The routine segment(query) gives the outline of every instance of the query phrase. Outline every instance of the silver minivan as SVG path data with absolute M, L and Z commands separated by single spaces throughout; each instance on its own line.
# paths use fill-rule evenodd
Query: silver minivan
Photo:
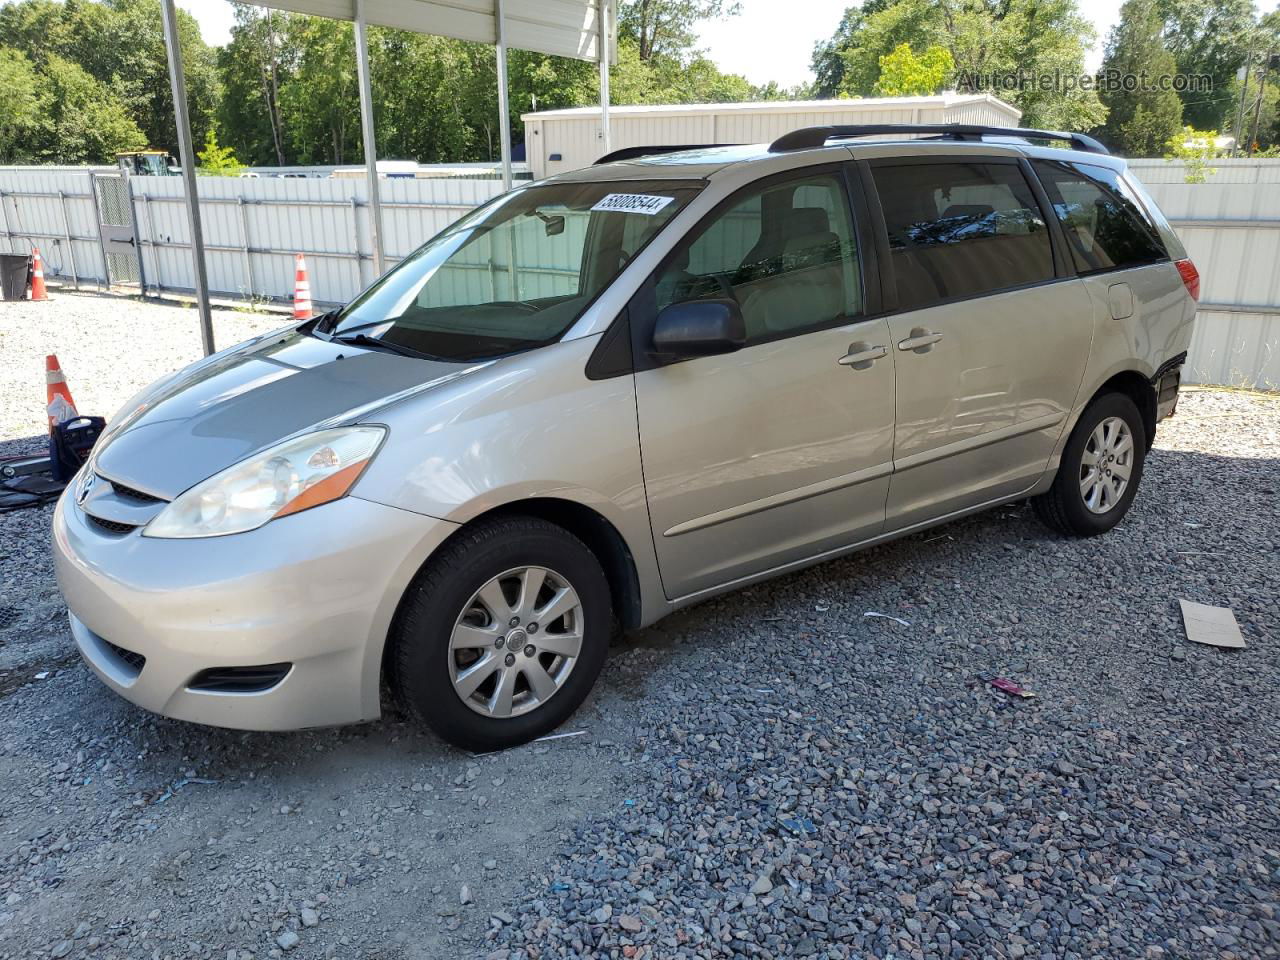
M 1199 279 L 1164 217 L 1121 161 L 1079 134 L 953 126 L 806 128 L 764 145 L 637 151 L 506 193 L 453 224 L 340 309 L 226 350 L 157 382 L 121 409 L 55 511 L 56 570 L 82 657 L 111 689 L 149 710 L 200 723 L 248 729 L 286 729 L 376 719 L 387 692 L 454 744 L 481 751 L 516 744 L 554 729 L 582 703 L 602 667 L 610 637 L 707 597 L 1006 502 L 1029 498 L 1048 525 L 1068 536 L 1098 535 L 1120 522 L 1135 496 L 1157 423 L 1173 411 L 1195 314 Z

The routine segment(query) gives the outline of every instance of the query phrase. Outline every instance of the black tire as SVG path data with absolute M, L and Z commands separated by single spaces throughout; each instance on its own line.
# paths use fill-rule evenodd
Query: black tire
M 480 523 L 459 533 L 423 568 L 406 593 L 391 632 L 391 687 L 405 707 L 444 739 L 457 746 L 477 752 L 513 747 L 549 732 L 565 721 L 585 701 L 604 663 L 610 636 L 612 616 L 610 590 L 599 562 L 590 549 L 576 537 L 552 523 L 529 517 L 508 517 Z M 485 716 L 468 706 L 454 687 L 451 675 L 451 637 L 455 625 L 474 595 L 492 579 L 521 566 L 546 567 L 571 585 L 582 605 L 582 648 L 560 687 L 542 703 L 521 714 L 502 718 Z
M 1095 536 L 1109 531 L 1121 521 L 1128 511 L 1141 481 L 1147 448 L 1146 430 L 1138 408 L 1130 397 L 1121 393 L 1106 393 L 1094 400 L 1082 414 L 1064 448 L 1059 468 L 1052 487 L 1045 493 L 1032 499 L 1033 508 L 1042 522 L 1059 533 L 1079 537 Z M 1133 447 L 1129 481 L 1120 497 L 1104 512 L 1095 512 L 1086 505 L 1081 486 L 1085 452 L 1095 429 L 1106 420 L 1114 417 L 1122 419 L 1130 432 Z

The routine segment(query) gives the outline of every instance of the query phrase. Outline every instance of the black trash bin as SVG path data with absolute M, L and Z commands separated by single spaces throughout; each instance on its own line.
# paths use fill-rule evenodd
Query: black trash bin
M 20 300 L 25 299 L 31 272 L 31 259 L 30 255 L 12 254 L 0 254 L 0 294 L 4 300 Z

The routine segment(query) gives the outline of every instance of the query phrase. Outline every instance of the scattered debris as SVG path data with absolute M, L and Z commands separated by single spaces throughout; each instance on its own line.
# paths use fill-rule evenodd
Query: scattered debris
M 904 626 L 911 626 L 910 621 L 904 619 L 899 617 L 874 611 L 867 611 L 862 615 L 866 618 L 880 618 L 892 620 Z
M 1230 608 L 1210 606 L 1180 599 L 1181 609 L 1187 636 L 1190 641 L 1207 645 L 1235 649 L 1244 648 L 1246 645 L 1233 612 Z
M 994 688 L 1010 695 L 1026 699 L 1034 698 L 1036 695 L 1032 692 L 1020 686 L 1007 678 L 999 677 L 993 677 L 988 682 Z
M 780 825 L 789 831 L 796 834 L 809 836 L 814 835 L 818 832 L 816 826 L 812 820 L 806 817 L 797 817 L 795 818 L 779 818 Z

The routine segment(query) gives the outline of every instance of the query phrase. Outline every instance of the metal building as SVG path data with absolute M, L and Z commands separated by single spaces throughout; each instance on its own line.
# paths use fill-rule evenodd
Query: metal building
M 674 105 L 610 106 L 608 117 L 610 146 L 605 148 L 599 106 L 524 113 L 526 156 L 535 179 L 587 166 L 607 152 L 632 146 L 684 144 L 693 145 L 769 142 L 788 131 L 804 126 L 849 123 L 968 123 L 1017 127 L 1022 112 L 989 94 L 966 95 L 952 94 L 917 97 Z

